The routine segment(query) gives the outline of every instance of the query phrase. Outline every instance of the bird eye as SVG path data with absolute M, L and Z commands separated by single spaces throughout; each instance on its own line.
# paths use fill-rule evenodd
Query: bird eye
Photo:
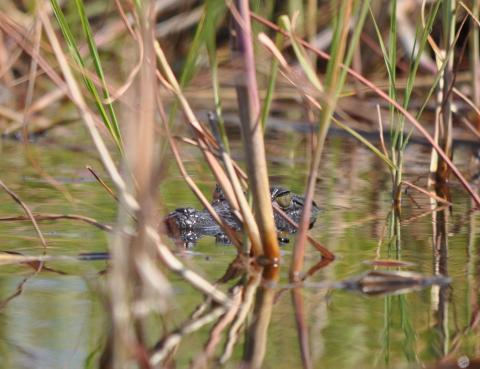
M 280 194 L 275 198 L 275 200 L 280 207 L 284 209 L 288 208 L 291 205 L 292 201 L 292 196 L 290 192 L 288 191 L 285 192 Z

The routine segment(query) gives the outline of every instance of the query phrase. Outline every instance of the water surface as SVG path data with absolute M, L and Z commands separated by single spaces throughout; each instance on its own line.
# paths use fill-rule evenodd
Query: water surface
M 419 368 L 434 365 L 444 358 L 455 360 L 472 360 L 480 356 L 478 335 L 479 245 L 477 228 L 478 216 L 463 189 L 453 179 L 451 189 L 455 205 L 447 213 L 446 229 L 448 246 L 441 252 L 433 247 L 434 223 L 428 198 L 410 189 L 404 196 L 400 243 L 389 242 L 388 221 L 390 209 L 390 176 L 384 164 L 356 141 L 343 137 L 331 137 L 328 143 L 317 186 L 315 200 L 323 209 L 311 234 L 336 254 L 337 260 L 311 277 L 310 282 L 337 281 L 351 278 L 374 268 L 366 262 L 378 259 L 396 259 L 412 263 L 407 269 L 430 277 L 441 271 L 453 279 L 450 286 L 428 288 L 401 295 L 372 297 L 349 291 L 305 288 L 300 291 L 303 298 L 311 359 L 315 368 Z M 102 290 L 107 261 L 53 261 L 45 263 L 49 269 L 37 273 L 34 267 L 25 264 L 0 266 L 0 368 L 95 368 L 109 329 Z M 2 180 L 26 202 L 34 212 L 86 215 L 106 224 L 115 224 L 116 204 L 92 178 L 84 166 L 91 165 L 102 175 L 101 166 L 90 149 L 80 149 L 62 140 L 46 137 L 31 145 L 31 152 L 50 179 L 34 168 L 18 142 L 2 141 L 0 168 Z M 0 222 L 0 250 L 31 255 L 73 256 L 87 252 L 107 251 L 108 234 L 90 225 L 70 220 L 59 220 L 39 223 L 48 241 L 48 249 L 43 249 L 30 222 Z M 302 366 L 291 293 L 287 291 L 279 295 L 275 303 L 269 331 L 264 368 L 296 368 Z M 279 132 L 269 135 L 267 148 L 272 182 L 302 193 L 306 178 L 306 144 L 297 134 Z M 203 238 L 195 248 L 183 256 L 183 260 L 212 281 L 220 277 L 236 252 L 231 246 L 217 245 L 212 238 Z M 199 203 L 185 185 L 173 164 L 159 191 L 158 208 L 164 213 L 181 206 L 200 207 Z M 176 298 L 162 324 L 168 330 L 174 330 L 202 300 L 189 286 L 175 278 Z M 407 151 L 406 179 L 425 187 L 430 149 L 413 143 Z M 175 356 L 177 367 L 186 367 L 203 349 L 209 331 L 208 327 L 184 338 Z M 215 183 L 198 153 L 193 148 L 185 148 L 187 169 L 206 193 L 212 192 Z M 21 208 L 3 191 L 0 195 L 0 217 L 23 214 Z M 470 165 L 470 147 L 456 147 L 457 164 L 469 177 L 475 174 Z M 226 368 L 236 368 L 242 356 L 243 348 L 239 343 Z M 294 238 L 282 248 L 283 263 L 288 266 Z M 312 248 L 306 258 L 307 267 L 314 265 L 320 257 Z M 234 141 L 233 156 L 242 163 L 241 143 Z M 282 269 L 280 288 L 288 284 L 288 267 Z

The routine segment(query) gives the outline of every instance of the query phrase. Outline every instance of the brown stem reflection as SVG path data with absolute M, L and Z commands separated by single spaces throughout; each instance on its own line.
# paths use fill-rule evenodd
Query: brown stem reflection
M 432 309 L 436 321 L 434 327 L 437 332 L 436 336 L 438 341 L 433 343 L 435 350 L 440 357 L 447 355 L 449 343 L 448 318 L 449 296 L 450 291 L 449 286 L 432 286 Z M 443 210 L 432 213 L 433 241 L 433 250 L 434 274 L 439 275 L 448 276 L 448 222 L 449 210 Z M 446 195 L 447 194 L 437 191 L 438 196 Z
M 243 359 L 244 363 L 243 368 L 256 369 L 261 368 L 265 356 L 267 340 L 267 333 L 271 318 L 272 309 L 276 294 L 274 287 L 278 279 L 278 268 L 272 268 L 266 267 L 263 274 L 271 277 L 265 280 L 266 282 L 262 283 L 257 290 L 254 309 L 250 326 L 248 327 Z
M 469 315 L 469 320 L 467 324 L 456 332 L 453 336 L 451 340 L 450 350 L 447 356 L 442 358 L 436 367 L 441 368 L 446 367 L 446 364 L 452 363 L 457 364 L 462 357 L 463 343 L 470 337 L 478 337 L 480 333 L 480 318 L 479 295 L 480 287 L 479 283 L 480 279 L 480 266 L 479 249 L 476 245 L 477 238 L 476 237 L 478 231 L 476 221 L 477 214 L 473 211 L 477 206 L 470 200 L 470 207 L 468 213 L 468 238 L 467 253 L 468 257 L 467 266 L 467 277 L 466 282 L 468 287 Z M 473 358 L 469 357 L 471 367 L 480 361 L 478 358 Z M 478 191 L 478 186 L 473 187 Z
M 306 318 L 303 292 L 303 288 L 293 288 L 291 291 L 292 301 L 294 309 L 295 319 L 296 324 L 300 350 L 303 367 L 305 369 L 309 369 L 313 368 L 313 367 L 310 349 L 310 339 L 307 327 L 305 323 L 305 316 Z

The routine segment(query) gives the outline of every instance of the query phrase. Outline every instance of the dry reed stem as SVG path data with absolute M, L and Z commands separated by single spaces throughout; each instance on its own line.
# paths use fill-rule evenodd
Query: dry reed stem
M 391 98 L 383 91 L 365 77 L 342 64 L 341 68 L 347 68 L 347 73 L 366 86 L 376 94 L 383 99 L 394 106 L 398 111 L 404 115 L 408 122 L 409 122 L 422 134 L 443 159 L 449 167 L 465 189 L 470 195 L 478 207 L 480 207 L 480 197 L 472 188 L 458 169 L 439 146 L 435 142 L 434 140 L 422 125 L 416 120 L 414 116 L 410 113 L 399 103 Z M 250 13 L 252 18 L 274 30 L 288 36 L 287 33 L 271 22 L 253 13 Z M 301 43 L 306 48 L 314 52 L 323 59 L 327 60 L 331 57 L 326 53 L 313 47 L 299 37 L 297 41 Z
M 0 253 L 0 265 L 18 264 L 22 263 L 39 262 L 43 263 L 43 262 L 55 260 L 64 261 L 78 261 L 78 258 L 75 257 L 65 256 L 37 255 L 38 256 L 27 256 L 19 254 L 4 253 Z
M 23 208 L 28 217 L 28 218 L 32 223 L 37 234 L 44 248 L 44 252 L 47 247 L 48 247 L 47 242 L 44 237 L 37 223 L 33 214 L 29 208 L 20 198 L 20 197 L 7 187 L 1 179 L 0 181 L 0 185 L 8 195 Z
M 28 280 L 34 276 L 35 276 L 35 272 L 29 276 L 25 278 L 18 284 L 16 289 L 14 293 L 7 297 L 1 300 L 0 301 L 0 312 L 3 311 L 8 304 L 10 302 L 15 298 L 19 296 L 23 293 L 24 287 Z
M 292 70 L 274 43 L 264 34 L 259 34 L 259 40 L 272 54 L 276 58 L 283 69 L 281 72 L 287 80 L 295 86 L 302 94 L 307 101 L 313 106 L 319 110 L 322 109 L 319 103 L 309 94 L 305 90 L 304 86 L 300 86 L 295 80 Z M 307 234 L 306 233 L 306 238 L 317 250 L 321 252 L 323 258 L 329 260 L 327 264 L 335 259 L 335 255 Z M 299 225 L 293 221 L 277 206 L 274 204 L 274 210 L 290 223 L 292 225 L 298 229 Z
M 166 245 L 164 245 L 161 241 L 157 231 L 149 226 L 146 230 L 147 235 L 154 241 L 157 247 L 157 251 L 160 257 L 165 263 L 168 268 L 183 278 L 193 286 L 208 296 L 209 296 L 215 301 L 223 305 L 229 305 L 231 302 L 229 297 L 224 293 L 205 279 L 183 265 L 171 252 Z
M 480 133 L 468 119 L 462 115 L 462 116 L 459 117 L 461 122 L 462 122 L 473 135 L 474 136 L 480 141 Z
M 480 105 L 477 106 L 474 101 L 473 101 L 466 96 L 459 90 L 457 88 L 453 87 L 453 93 L 454 93 L 464 101 L 477 115 L 477 119 L 479 119 L 480 121 Z
M 91 166 L 87 165 L 86 168 L 93 176 L 97 181 L 107 192 L 114 200 L 118 202 L 119 201 L 118 197 L 114 194 L 113 190 L 101 179 Z

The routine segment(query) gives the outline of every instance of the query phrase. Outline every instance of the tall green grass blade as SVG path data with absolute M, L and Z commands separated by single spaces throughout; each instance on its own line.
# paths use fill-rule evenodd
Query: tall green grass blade
M 389 30 L 389 47 L 388 50 L 383 40 L 382 34 L 380 30 L 372 10 L 370 10 L 371 19 L 375 29 L 386 67 L 389 85 L 388 88 L 389 97 L 396 101 L 396 27 L 396 1 L 392 1 L 390 9 L 391 15 L 391 24 Z M 393 125 L 395 121 L 395 112 L 396 110 L 394 106 L 390 104 L 390 124 Z M 390 135 L 392 143 L 396 141 L 395 134 L 395 129 L 391 128 L 390 131 Z M 396 155 L 392 155 L 392 159 L 396 162 L 397 158 Z M 392 144 L 392 153 L 394 153 L 393 147 L 396 145 Z
M 106 111 L 102 101 L 93 81 L 86 73 L 86 65 L 85 61 L 81 55 L 75 39 L 69 25 L 66 20 L 63 12 L 57 0 L 51 0 L 51 3 L 53 11 L 65 40 L 70 54 L 79 68 L 80 69 L 82 78 L 87 89 L 90 93 L 104 123 L 112 136 L 120 151 L 123 153 L 123 147 L 121 143 L 120 132 L 117 124 L 116 128 L 111 121 L 109 116 Z
M 379 28 L 376 19 L 370 7 L 370 14 L 372 22 L 374 26 L 382 53 L 382 54 L 385 64 L 387 71 L 387 75 L 389 79 L 389 94 L 390 98 L 390 91 L 391 85 L 394 85 L 395 77 L 394 79 L 395 73 L 393 70 L 392 72 L 390 57 L 389 59 L 389 54 L 386 47 L 382 37 L 382 34 Z
M 394 106 L 390 104 L 390 119 L 391 127 L 390 131 L 392 160 L 395 165 L 396 169 L 392 171 L 394 200 L 398 203 L 400 194 L 399 190 L 402 178 L 403 158 L 403 152 L 405 149 L 412 132 L 406 135 L 404 133 L 404 127 L 405 119 L 403 115 L 399 114 Z M 389 97 L 393 100 L 397 100 L 396 78 L 397 58 L 397 39 L 398 35 L 396 14 L 397 4 L 395 0 L 390 4 L 390 18 L 389 41 L 388 49 L 384 44 L 382 36 L 372 11 L 370 10 L 372 20 L 384 59 L 387 71 L 389 83 Z M 430 33 L 441 2 L 437 2 L 431 7 L 425 27 L 421 31 L 417 25 L 416 35 L 411 53 L 407 78 L 407 83 L 404 93 L 402 106 L 407 110 L 412 94 L 415 80 L 418 70 L 420 64 L 420 60 L 426 46 L 428 37 Z
M 397 169 L 393 162 L 377 148 L 365 138 L 353 129 L 343 123 L 334 117 L 332 117 L 333 122 L 341 128 L 343 129 L 355 138 L 362 143 L 387 165 L 389 166 L 392 171 Z
M 292 44 L 293 49 L 298 60 L 302 68 L 307 77 L 314 87 L 320 91 L 324 91 L 322 84 L 318 78 L 316 73 L 312 66 L 303 46 L 299 43 L 293 35 L 293 31 L 291 23 L 287 16 L 281 16 L 279 19 L 279 23 L 280 27 L 290 34 L 290 40 Z
M 441 78 L 445 70 L 448 65 L 448 62 L 455 49 L 453 47 L 457 42 L 461 34 L 465 20 L 458 28 L 452 46 L 448 49 L 444 59 L 437 71 L 435 75 L 434 81 L 432 83 L 424 101 L 422 105 L 415 116 L 418 120 L 422 114 L 430 99 L 438 85 Z
M 344 60 L 343 65 L 350 66 L 356 49 L 358 45 L 363 28 L 370 6 L 370 0 L 360 1 L 362 7 L 358 10 L 358 14 L 352 34 Z M 340 72 L 338 87 L 336 94 L 340 95 L 342 89 L 348 72 L 347 68 L 342 68 Z
M 110 95 L 103 70 L 100 58 L 87 16 L 85 10 L 83 0 L 75 0 L 75 1 L 82 26 L 88 45 L 93 62 L 95 67 L 96 73 L 100 80 L 102 85 L 103 98 L 106 100 L 110 100 Z M 123 144 L 119 125 L 112 102 L 107 102 L 106 104 L 110 118 L 111 126 L 114 132 L 114 137 L 119 148 L 123 151 Z
M 408 108 L 410 100 L 414 86 L 414 82 L 417 74 L 420 63 L 421 56 L 424 52 L 428 37 L 431 31 L 438 13 L 439 8 L 442 2 L 439 1 L 434 3 L 434 4 L 430 10 L 425 28 L 422 30 L 417 50 L 412 50 L 412 58 L 410 58 L 409 71 L 407 80 L 407 84 L 404 95 L 404 102 L 403 104 L 404 108 Z
M 397 62 L 397 1 L 391 1 L 390 10 L 389 44 L 388 53 L 388 60 L 389 62 L 387 67 L 389 72 L 389 97 L 396 100 L 397 98 L 396 74 Z M 395 124 L 396 120 L 396 108 L 391 104 L 389 108 L 390 112 L 390 124 L 398 128 L 391 130 L 392 146 L 392 150 L 395 150 L 396 144 L 398 137 L 402 133 L 398 124 Z M 396 155 L 392 155 L 395 161 L 397 160 Z
M 441 2 L 436 2 L 435 6 L 432 7 L 427 18 L 427 23 L 420 35 L 420 39 L 418 42 L 418 49 L 416 49 L 417 41 L 416 38 L 410 61 L 406 88 L 404 92 L 404 96 L 403 107 L 407 110 L 415 83 L 415 79 L 420 65 L 420 60 L 426 45 L 428 37 L 430 33 L 437 15 Z M 413 131 L 413 128 L 405 138 L 403 131 L 404 123 L 405 119 L 403 115 L 399 115 L 399 120 L 401 131 L 399 129 L 399 139 L 398 148 L 400 151 L 404 150 Z M 435 86 L 437 85 L 443 72 L 439 71 L 429 92 L 423 106 L 417 114 L 418 118 L 420 115 L 434 91 Z M 441 69 L 443 71 L 446 66 L 445 62 Z M 419 34 L 417 26 L 417 30 L 416 34 Z
M 211 74 L 216 114 L 218 119 L 220 135 L 226 152 L 230 152 L 229 145 L 222 113 L 220 86 L 218 76 L 218 66 L 216 48 L 216 36 L 217 22 L 223 15 L 226 9 L 223 1 L 213 0 L 207 0 L 206 5 L 206 14 L 204 30 L 204 37 L 211 69 Z

